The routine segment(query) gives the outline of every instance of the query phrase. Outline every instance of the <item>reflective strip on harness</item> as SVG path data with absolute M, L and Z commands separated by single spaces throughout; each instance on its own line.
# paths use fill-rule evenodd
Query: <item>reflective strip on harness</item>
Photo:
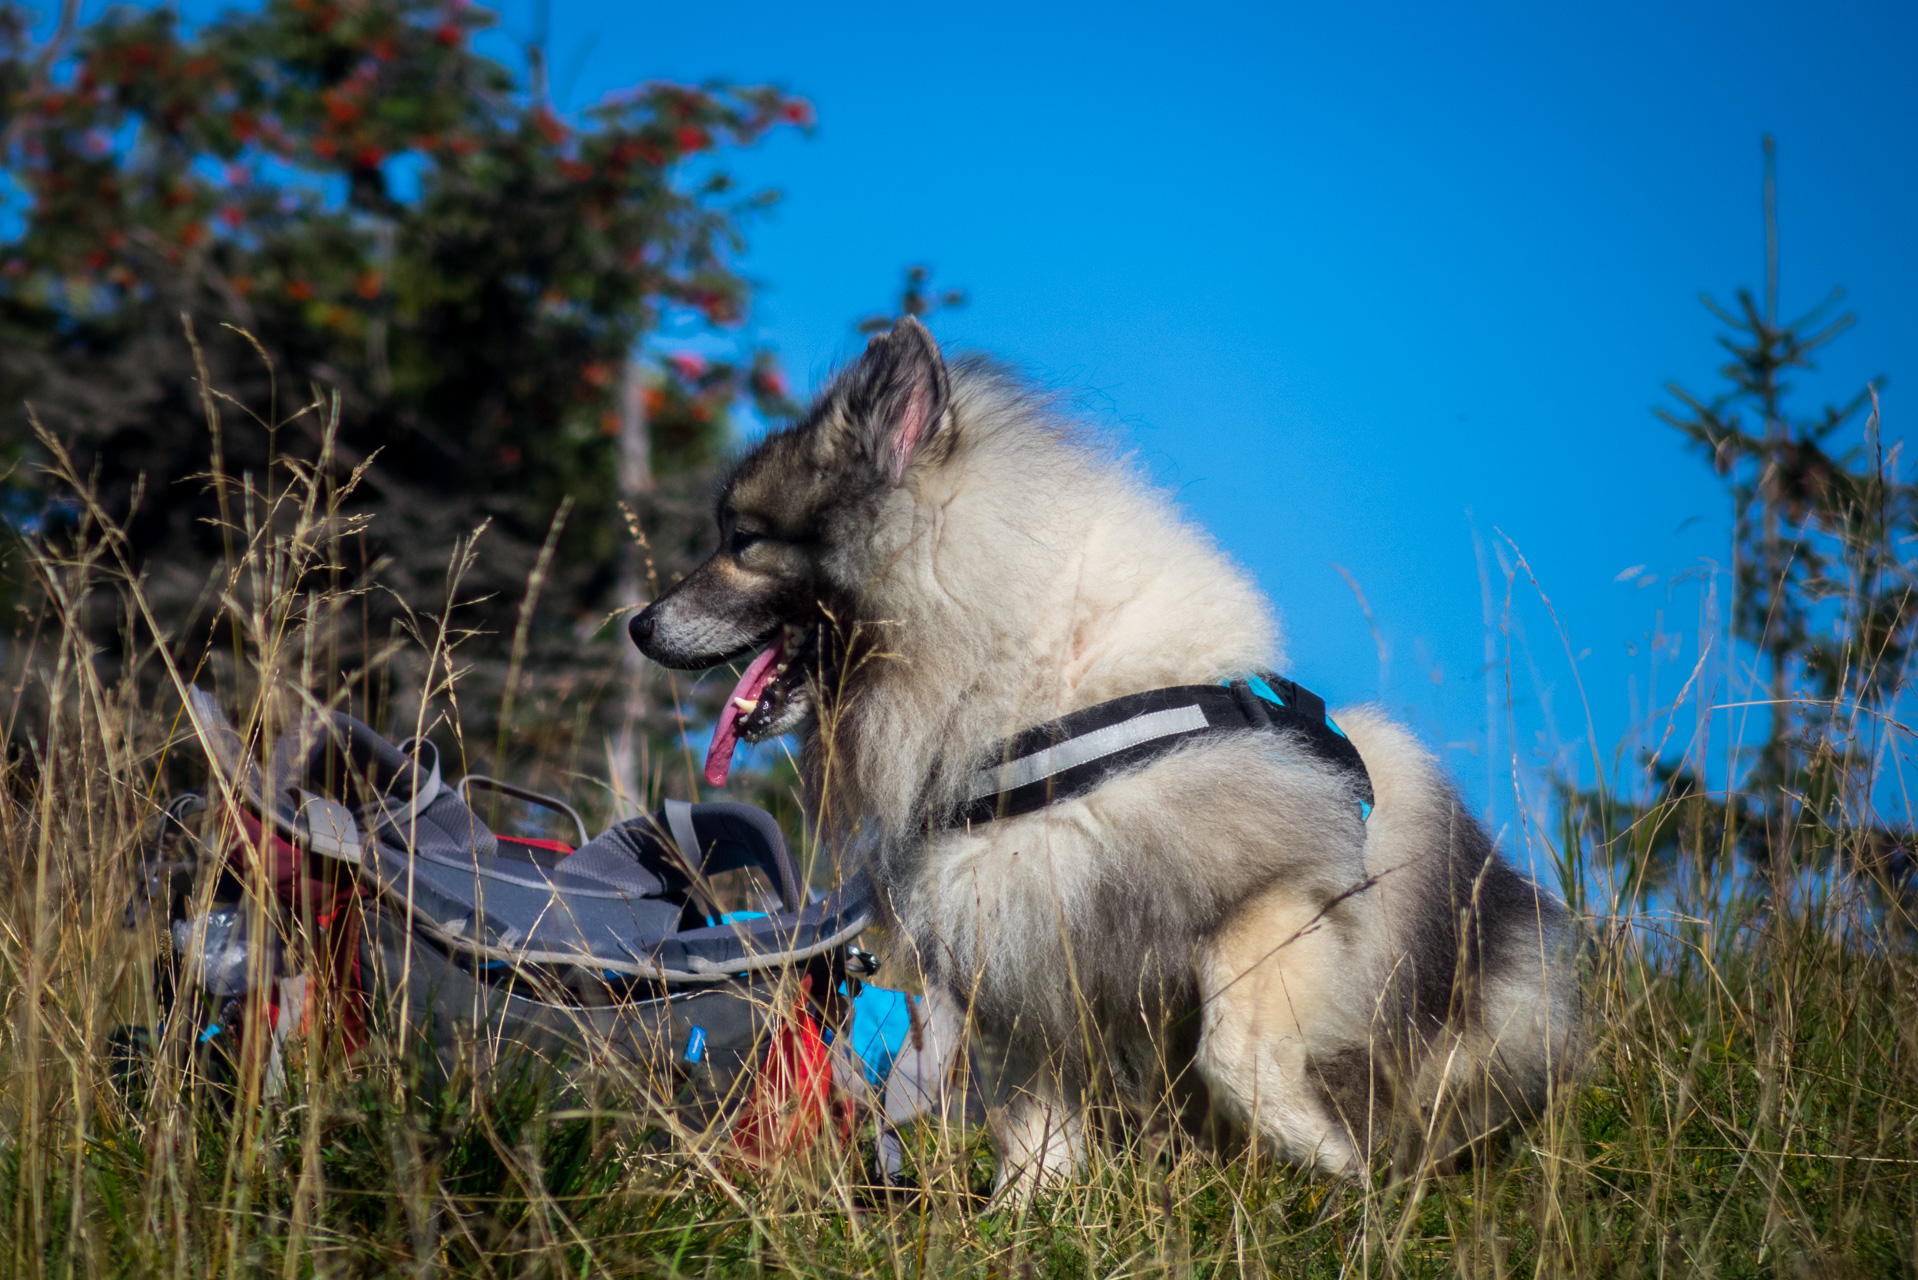
M 1032 784 L 1149 741 L 1206 728 L 1209 723 L 1203 711 L 1194 704 L 1140 715 L 1011 761 L 1000 767 L 978 771 L 966 800 L 973 801 Z

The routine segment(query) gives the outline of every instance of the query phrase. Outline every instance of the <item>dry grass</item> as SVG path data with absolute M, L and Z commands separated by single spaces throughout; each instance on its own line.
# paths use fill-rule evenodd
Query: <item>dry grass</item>
M 210 643 L 193 653 L 146 613 L 128 549 L 103 511 L 69 545 L 29 548 L 38 590 L 10 656 L 12 749 L 0 772 L 0 1262 L 15 1276 L 484 1275 L 1118 1276 L 1139 1273 L 1246 1275 L 1844 1276 L 1918 1274 L 1918 982 L 1910 923 L 1876 887 L 1827 878 L 1818 893 L 1773 910 L 1737 892 L 1705 893 L 1709 911 L 1596 920 L 1586 973 L 1594 1051 L 1585 1083 L 1497 1156 L 1467 1171 L 1334 1187 L 1246 1155 L 1226 1160 L 1148 1130 L 1120 1134 L 1079 1183 L 1018 1209 L 985 1206 L 992 1159 L 979 1133 L 928 1125 L 907 1135 L 922 1194 L 888 1199 L 865 1185 L 866 1152 L 827 1141 L 768 1170 L 728 1162 L 711 1136 L 681 1132 L 638 1080 L 600 1077 L 593 1092 L 557 1095 L 507 1071 L 464 1072 L 436 1086 L 396 1026 L 350 1062 L 320 1041 L 292 1060 L 286 1092 L 272 1098 L 257 1051 L 218 1087 L 181 1017 L 161 1030 L 150 965 L 162 939 L 122 924 L 144 832 L 197 753 L 177 715 L 183 685 L 213 678 L 267 736 L 307 701 L 353 708 L 402 666 L 412 684 L 383 705 L 421 731 L 458 732 L 458 621 L 417 617 L 367 668 L 340 672 L 328 648 L 373 583 L 345 570 L 342 483 L 288 460 L 272 478 L 225 477 L 231 573 L 209 592 Z M 150 1072 L 128 1087 L 107 1050 L 109 1031 L 126 1022 L 157 1029 Z M 129 660 L 110 667 L 95 652 L 103 616 L 121 630 Z M 313 936 L 293 922 L 295 957 Z M 1564 852 L 1581 880 L 1575 832 Z

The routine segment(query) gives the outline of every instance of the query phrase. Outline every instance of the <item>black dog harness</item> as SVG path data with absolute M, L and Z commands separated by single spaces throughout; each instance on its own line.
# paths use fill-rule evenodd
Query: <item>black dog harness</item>
M 1007 739 L 997 751 L 1001 763 L 977 771 L 952 825 L 969 825 L 1033 812 L 1049 804 L 1089 793 L 1115 773 L 1151 762 L 1200 737 L 1252 729 L 1285 734 L 1350 775 L 1364 817 L 1369 817 L 1374 797 L 1369 775 L 1356 748 L 1327 715 L 1324 700 L 1293 682 L 1267 673 L 1216 685 L 1174 686 L 1127 696 L 1077 711 Z

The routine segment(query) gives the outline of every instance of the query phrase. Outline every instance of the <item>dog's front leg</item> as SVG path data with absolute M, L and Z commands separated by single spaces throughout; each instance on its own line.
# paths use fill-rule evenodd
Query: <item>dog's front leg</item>
M 1071 1179 L 1083 1164 L 1086 1153 L 1086 1127 L 1081 1103 L 1063 1097 L 1058 1082 L 1041 1078 L 1013 1090 L 994 1114 L 992 1127 L 999 1154 L 999 1164 L 993 1197 L 995 1204 L 1022 1204 L 1041 1188 Z

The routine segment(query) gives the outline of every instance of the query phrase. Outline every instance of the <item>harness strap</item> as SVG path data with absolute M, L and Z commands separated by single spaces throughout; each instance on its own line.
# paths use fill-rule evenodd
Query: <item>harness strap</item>
M 1130 695 L 1077 711 L 1009 738 L 998 749 L 999 763 L 977 771 L 951 825 L 960 826 L 1030 813 L 1058 801 L 1087 794 L 1116 772 L 1153 761 L 1202 736 L 1253 729 L 1287 734 L 1328 762 L 1351 774 L 1363 816 L 1368 816 L 1374 799 L 1368 772 L 1356 748 L 1327 716 L 1323 699 L 1293 682 L 1271 674 L 1261 674 L 1219 685 L 1174 686 Z

